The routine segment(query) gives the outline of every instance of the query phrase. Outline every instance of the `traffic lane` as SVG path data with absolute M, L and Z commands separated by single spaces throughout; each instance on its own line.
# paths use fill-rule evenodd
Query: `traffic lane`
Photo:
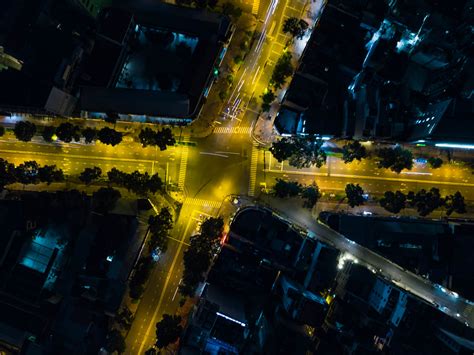
M 15 150 L 34 153 L 37 152 L 49 154 L 72 154 L 110 158 L 147 159 L 151 160 L 160 159 L 174 160 L 178 147 L 169 147 L 165 150 L 161 151 L 155 147 L 142 147 L 141 144 L 130 142 L 124 142 L 116 146 L 105 145 L 99 142 L 90 144 L 57 142 L 49 143 L 44 142 L 41 138 L 35 137 L 31 142 L 22 142 L 12 138 L 0 139 L 0 150 Z
M 249 169 L 251 150 L 251 144 L 248 143 L 237 147 L 225 147 L 220 150 L 205 150 L 197 151 L 194 159 L 190 159 L 187 166 L 188 172 L 186 179 L 187 197 L 219 201 L 229 194 L 236 193 L 246 192 L 248 188 Z M 224 149 L 229 148 L 229 150 Z
M 464 299 L 452 297 L 451 295 L 444 293 L 430 282 L 406 270 L 364 247 L 352 242 L 343 236 L 326 226 L 310 220 L 311 225 L 310 227 L 316 236 L 332 244 L 338 249 L 349 253 L 365 264 L 376 268 L 377 271 L 400 287 L 408 291 L 430 303 L 439 309 L 460 320 L 467 321 L 469 325 L 474 325 L 472 314 L 465 311 L 472 308 Z M 460 317 L 455 316 L 459 313 Z
M 332 175 L 323 174 L 317 176 L 301 172 L 296 173 L 285 171 L 266 170 L 262 173 L 265 177 L 264 181 L 270 186 L 275 183 L 275 179 L 280 178 L 294 180 L 304 184 L 310 184 L 315 181 L 322 190 L 344 191 L 346 184 L 351 183 L 357 183 L 361 185 L 365 191 L 371 193 L 382 194 L 386 191 L 391 191 L 400 190 L 406 193 L 409 191 L 417 191 L 423 188 L 428 189 L 435 187 L 439 188 L 442 195 L 451 194 L 457 191 L 461 192 L 466 199 L 474 200 L 474 184 L 470 186 L 453 181 L 442 182 L 442 184 L 438 181 L 408 179 L 400 178 L 395 180 L 391 178 L 379 178 L 375 179 L 371 176 L 355 176 L 351 174 L 340 174 L 336 177 Z
M 164 275 L 159 275 L 161 283 L 158 283 L 159 287 L 159 296 L 153 297 L 149 304 L 148 310 L 150 318 L 147 317 L 142 323 L 136 325 L 140 330 L 135 336 L 133 351 L 132 353 L 141 353 L 154 344 L 155 340 L 155 324 L 160 321 L 164 313 L 175 314 L 178 308 L 180 297 L 178 293 L 178 289 L 179 283 L 182 277 L 182 263 L 184 252 L 186 248 L 184 243 L 188 243 L 191 236 L 195 234 L 198 229 L 199 223 L 205 216 L 211 215 L 186 203 L 185 203 L 182 208 L 178 219 L 172 232 L 173 239 L 169 239 L 169 248 L 165 255 L 167 258 L 163 265 Z M 149 288 L 145 289 L 145 294 L 157 291 Z M 153 285 L 153 275 L 150 279 L 149 284 Z
M 470 184 L 474 184 L 474 178 L 469 168 L 459 165 L 448 165 L 443 168 L 437 169 L 429 169 L 425 167 L 416 167 L 409 171 L 403 171 L 399 174 L 386 169 L 382 169 L 378 168 L 376 162 L 365 160 L 361 162 L 355 162 L 348 164 L 337 158 L 329 157 L 327 164 L 320 168 L 314 167 L 299 169 L 290 166 L 287 161 L 280 163 L 272 157 L 271 153 L 266 151 L 267 169 L 274 172 L 283 171 L 288 174 L 304 174 L 318 176 L 331 175 L 329 176 L 337 177 L 342 174 L 373 179 L 387 179 L 403 181 L 405 180 L 422 181 L 456 182 L 461 185 Z

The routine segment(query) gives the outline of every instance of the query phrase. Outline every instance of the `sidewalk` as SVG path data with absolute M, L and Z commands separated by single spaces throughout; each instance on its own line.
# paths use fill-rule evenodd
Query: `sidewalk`
M 270 146 L 277 138 L 279 136 L 274 127 L 274 122 L 280 108 L 280 104 L 283 99 L 287 89 L 291 83 L 292 77 L 290 77 L 282 88 L 275 92 L 276 100 L 271 106 L 269 113 L 262 113 L 257 120 L 252 131 L 252 136 L 255 141 L 262 146 Z M 296 63 L 295 68 L 296 73 L 300 59 L 303 54 L 307 44 L 317 24 L 326 4 L 326 0 L 308 0 L 305 5 L 301 14 L 301 18 L 307 22 L 311 30 L 301 39 L 294 39 L 291 44 L 289 49 L 293 56 L 293 62 Z

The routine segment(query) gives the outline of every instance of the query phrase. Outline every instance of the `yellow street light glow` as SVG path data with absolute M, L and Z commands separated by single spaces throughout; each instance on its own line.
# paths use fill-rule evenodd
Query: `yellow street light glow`
M 51 137 L 52 141 L 57 141 L 58 139 L 57 135 L 55 134 L 54 133 Z

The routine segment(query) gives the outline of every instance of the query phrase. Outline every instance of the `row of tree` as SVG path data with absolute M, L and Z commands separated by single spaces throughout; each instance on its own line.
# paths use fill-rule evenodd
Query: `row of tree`
M 224 224 L 222 218 L 211 218 L 213 217 L 207 219 L 202 223 L 200 233 L 199 235 L 192 236 L 190 239 L 190 245 L 184 253 L 184 262 L 183 281 L 179 288 L 181 295 L 187 297 L 193 297 L 200 282 L 204 281 L 205 274 L 209 268 L 214 255 L 218 249 L 219 241 L 223 231 Z
M 311 135 L 306 136 L 301 136 L 285 137 L 278 141 L 272 143 L 270 150 L 275 159 L 280 162 L 288 160 L 290 165 L 299 168 L 307 168 L 313 166 L 320 167 L 324 165 L 326 161 L 326 154 L 322 148 L 322 141 Z M 413 155 L 411 151 L 398 146 L 392 148 L 388 147 L 379 149 L 376 152 L 377 164 L 379 168 L 386 168 L 398 173 L 405 169 L 411 170 L 413 166 Z M 345 163 L 349 163 L 355 160 L 359 161 L 368 157 L 368 153 L 365 147 L 358 141 L 351 141 L 343 146 L 342 151 L 342 159 Z M 428 159 L 428 164 L 433 168 L 439 168 L 442 164 L 442 159 L 435 157 Z
M 3 190 L 4 187 L 10 184 L 16 183 L 29 184 L 36 184 L 45 182 L 49 185 L 53 182 L 59 182 L 64 181 L 64 174 L 62 170 L 57 168 L 56 165 L 46 165 L 42 166 L 35 161 L 27 161 L 17 166 L 1 158 L 0 159 L 0 190 Z
M 170 232 L 173 226 L 173 219 L 169 208 L 163 207 L 158 214 L 150 217 L 148 222 L 150 234 L 149 246 L 150 252 L 156 250 L 164 254 L 167 250 Z
M 278 141 L 272 143 L 270 151 L 275 158 L 280 162 L 288 160 L 290 165 L 299 168 L 307 168 L 312 166 L 321 167 L 326 163 L 327 156 L 322 147 L 323 142 L 312 135 L 306 136 L 299 136 L 285 137 Z
M 317 202 L 320 196 L 320 192 L 318 186 L 314 183 L 308 186 L 304 186 L 295 181 L 286 181 L 282 179 L 277 178 L 274 187 L 274 195 L 280 198 L 292 197 L 300 195 L 304 199 L 303 207 L 312 209 Z
M 394 213 L 398 213 L 403 209 L 408 207 L 415 208 L 420 216 L 426 216 L 439 208 L 445 207 L 447 216 L 455 212 L 461 214 L 466 213 L 466 205 L 463 196 L 459 191 L 453 194 L 442 197 L 438 188 L 434 187 L 429 190 L 422 189 L 417 192 L 410 191 L 406 194 L 398 190 L 394 192 L 392 191 L 386 191 L 383 197 L 379 200 L 380 206 L 389 212 Z M 366 199 L 362 187 L 358 184 L 347 184 L 345 190 L 348 203 L 351 207 L 363 205 Z
M 162 152 L 163 151 L 166 150 L 167 146 L 173 146 L 177 143 L 170 128 L 164 128 L 161 130 L 154 131 L 153 129 L 147 127 L 147 128 L 141 130 L 139 135 L 139 139 L 143 147 L 150 146 L 158 146 Z
M 123 137 L 122 133 L 107 127 L 98 130 L 88 127 L 81 131 L 79 126 L 67 122 L 61 124 L 57 127 L 53 126 L 48 126 L 44 127 L 41 135 L 46 142 L 52 142 L 56 136 L 60 140 L 67 143 L 74 141 L 79 142 L 82 136 L 86 143 L 91 143 L 98 139 L 100 141 L 105 144 L 114 146 L 120 143 Z M 14 132 L 16 138 L 22 141 L 29 142 L 37 132 L 37 128 L 35 124 L 27 121 L 20 121 L 15 125 Z
M 442 197 L 438 188 L 432 188 L 428 190 L 423 189 L 415 193 L 411 191 L 406 194 L 398 190 L 395 192 L 389 191 L 385 192 L 383 197 L 380 200 L 380 205 L 389 212 L 398 213 L 403 209 L 407 207 L 417 208 L 416 209 L 420 216 L 426 216 L 438 208 L 444 207 L 448 216 L 455 212 L 459 214 L 466 213 L 466 206 L 463 195 L 459 191 L 453 194 Z
M 144 286 L 148 279 L 151 273 L 153 267 L 154 261 L 151 255 L 146 256 L 142 257 L 138 260 L 137 265 L 131 278 L 129 284 L 129 296 L 133 299 L 137 300 L 141 297 L 143 293 L 145 288 Z
M 109 182 L 116 185 L 121 187 L 125 187 L 128 191 L 132 191 L 138 195 L 145 196 L 150 192 L 155 193 L 161 190 L 163 186 L 163 183 L 160 177 L 156 174 L 150 175 L 146 172 L 141 174 L 138 170 L 131 173 L 127 173 L 119 170 L 113 167 L 107 174 Z

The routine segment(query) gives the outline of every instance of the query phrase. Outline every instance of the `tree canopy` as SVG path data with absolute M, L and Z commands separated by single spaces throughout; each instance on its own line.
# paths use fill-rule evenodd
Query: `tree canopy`
M 273 91 L 271 90 L 267 90 L 266 92 L 261 95 L 262 101 L 262 111 L 264 112 L 268 112 L 270 109 L 272 103 L 275 99 L 276 97 Z
M 17 139 L 21 141 L 27 142 L 31 141 L 37 130 L 36 125 L 30 122 L 26 121 L 20 121 L 15 124 L 14 130 L 14 134 Z
M 170 128 L 164 128 L 160 130 L 155 131 L 148 127 L 141 130 L 139 135 L 139 139 L 143 147 L 150 146 L 158 146 L 162 152 L 163 151 L 166 150 L 168 146 L 173 146 L 177 143 Z
M 163 184 L 161 178 L 156 174 L 150 176 L 148 172 L 142 173 L 135 171 L 131 173 L 126 173 L 115 168 L 112 168 L 107 174 L 110 182 L 118 186 L 124 187 L 138 195 L 145 196 L 148 192 L 155 193 L 162 189 Z
M 81 172 L 79 176 L 79 180 L 87 185 L 89 185 L 92 181 L 96 180 L 101 177 L 102 172 L 101 168 L 95 166 L 91 168 L 86 168 Z
M 122 133 L 110 128 L 106 127 L 104 127 L 98 132 L 97 136 L 100 141 L 105 144 L 114 146 L 118 144 L 122 141 Z
M 403 192 L 402 192 L 398 190 L 396 192 L 388 191 L 385 192 L 383 197 L 381 198 L 379 202 L 381 207 L 382 207 L 386 210 L 393 213 L 398 213 L 403 209 L 405 208 L 406 196 Z
M 446 214 L 449 216 L 450 215 L 454 212 L 461 214 L 466 213 L 466 206 L 463 195 L 458 191 L 455 194 L 446 196 L 445 199 Z
M 377 153 L 379 160 L 378 164 L 379 168 L 387 168 L 399 174 L 403 169 L 411 170 L 413 166 L 413 154 L 409 150 L 401 148 L 402 147 L 398 146 L 394 148 L 385 148 L 379 149 Z
M 348 204 L 353 208 L 353 207 L 363 205 L 364 201 L 364 197 L 363 196 L 364 192 L 362 188 L 359 184 L 347 184 L 345 188 L 346 196 L 348 200 Z
M 43 139 L 47 142 L 52 142 L 53 139 L 52 138 L 54 135 L 56 131 L 56 127 L 52 126 L 45 126 L 43 130 L 42 135 Z
M 58 138 L 59 139 L 67 143 L 71 142 L 74 138 L 75 142 L 80 140 L 80 127 L 76 125 L 74 125 L 68 122 L 64 122 L 66 123 L 61 123 L 56 129 L 56 134 Z
M 303 207 L 311 209 L 315 206 L 317 202 L 321 195 L 318 187 L 314 182 L 312 185 L 304 187 L 302 193 L 302 197 L 304 200 Z
M 276 184 L 274 186 L 274 192 L 275 196 L 282 198 L 289 197 L 297 196 L 301 191 L 302 187 L 301 186 L 298 182 L 294 181 L 288 181 L 288 182 L 282 179 L 277 178 L 276 180 Z
M 299 136 L 293 137 L 286 137 L 277 142 L 273 142 L 270 151 L 275 158 L 280 162 L 288 160 L 290 165 L 299 168 L 307 168 L 313 166 L 320 167 L 326 163 L 326 154 L 322 148 L 323 142 L 313 136 L 307 136 L 303 137 Z
M 216 218 L 210 217 L 204 221 L 201 227 L 201 234 L 190 237 L 190 245 L 184 253 L 184 262 L 183 281 L 179 288 L 180 293 L 184 296 L 193 296 L 199 283 L 204 280 L 204 274 L 208 269 L 211 263 L 213 256 L 217 250 L 219 240 L 223 231 L 224 224 L 222 218 Z
M 342 149 L 343 149 L 343 155 L 342 159 L 345 163 L 349 163 L 355 160 L 361 161 L 362 159 L 367 157 L 367 152 L 365 147 L 358 141 L 352 141 L 352 142 L 345 144 Z
M 443 160 L 441 158 L 437 157 L 429 157 L 427 161 L 431 168 L 436 169 L 441 167 L 443 163 Z
M 426 216 L 438 208 L 444 205 L 444 200 L 441 196 L 438 188 L 433 187 L 429 191 L 422 189 L 415 194 L 411 192 L 407 195 L 407 199 L 412 206 L 416 207 L 417 210 L 420 216 Z
M 295 38 L 302 39 L 304 36 L 309 26 L 307 22 L 302 19 L 299 19 L 295 17 L 289 17 L 284 21 L 283 28 L 283 32 L 289 34 L 293 37 Z
M 164 206 L 156 216 L 150 216 L 148 223 L 151 235 L 149 243 L 150 250 L 159 249 L 162 253 L 166 252 L 168 244 L 169 237 L 169 233 L 173 226 L 173 219 L 171 213 L 169 209 Z
M 288 77 L 292 75 L 294 69 L 291 62 L 292 58 L 292 54 L 289 52 L 284 52 L 280 57 L 275 65 L 270 81 L 271 85 L 278 89 L 282 87 Z
M 95 129 L 90 127 L 86 127 L 82 132 L 84 138 L 86 143 L 91 143 L 97 139 L 97 137 L 98 131 Z
M 179 338 L 184 328 L 180 324 L 182 320 L 180 316 L 176 315 L 163 314 L 162 320 L 156 324 L 156 346 L 160 349 L 164 348 L 171 344 L 175 343 Z

